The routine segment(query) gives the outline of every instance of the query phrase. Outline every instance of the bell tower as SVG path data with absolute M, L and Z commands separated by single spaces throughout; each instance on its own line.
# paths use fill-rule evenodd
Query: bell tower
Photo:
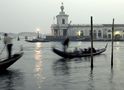
M 60 10 L 61 10 L 57 16 L 56 15 L 58 29 L 57 35 L 60 36 L 67 36 L 67 32 L 68 22 L 68 16 L 70 15 L 65 14 L 64 9 L 63 3 L 60 3 L 63 5 L 60 6 Z
M 65 14 L 64 9 L 63 3 L 61 3 L 60 10 L 59 14 L 56 16 L 56 24 L 53 24 L 51 27 L 53 37 L 54 36 L 64 36 L 64 37 L 68 35 L 68 28 L 69 24 L 68 23 L 68 19 L 69 15 Z
M 65 14 L 64 9 L 63 2 L 60 8 L 62 10 L 58 13 L 60 14 L 56 16 L 57 20 L 57 24 L 59 25 L 63 25 L 68 24 L 68 16 L 69 15 Z

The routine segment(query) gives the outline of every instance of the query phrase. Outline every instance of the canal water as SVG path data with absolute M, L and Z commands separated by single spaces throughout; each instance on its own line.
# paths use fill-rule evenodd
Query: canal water
M 54 46 L 61 49 L 61 43 L 59 42 L 55 42 L 35 43 L 30 43 L 23 41 L 25 40 L 17 41 L 15 39 L 13 49 L 13 53 L 14 53 L 18 52 L 20 45 L 23 45 L 24 53 L 23 57 L 16 62 L 11 66 L 10 66 L 6 72 L 0 73 L 0 90 L 123 90 L 124 88 L 124 42 L 114 42 L 114 66 L 112 71 L 111 68 L 111 42 L 94 42 L 94 47 L 97 48 L 101 48 L 105 47 L 106 43 L 108 43 L 108 46 L 106 51 L 100 55 L 96 56 L 94 56 L 94 67 L 93 71 L 91 71 L 90 64 L 90 57 L 81 58 L 79 59 L 77 58 L 63 61 L 63 58 L 53 53 L 51 49 Z M 81 48 L 85 48 L 90 47 L 90 42 L 70 42 L 70 45 L 68 50 L 72 50 L 76 47 Z M 4 51 L 0 57 L 1 58 L 6 56 L 6 52 L 4 49 Z M 0 52 L 4 46 L 0 40 Z

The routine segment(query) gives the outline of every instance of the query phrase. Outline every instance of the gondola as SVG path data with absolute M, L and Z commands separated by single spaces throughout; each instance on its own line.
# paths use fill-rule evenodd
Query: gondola
M 19 51 L 21 52 L 16 53 L 13 55 L 12 56 L 12 57 L 8 59 L 9 58 L 4 58 L 0 59 L 0 71 L 1 71 L 5 70 L 19 59 L 23 56 L 23 51 Z
M 65 52 L 61 50 L 57 49 L 53 47 L 52 50 L 54 53 L 64 58 L 70 58 L 68 59 L 77 58 L 86 57 L 91 56 L 91 53 L 78 51 L 74 52 L 76 51 L 72 52 Z M 107 45 L 106 43 L 106 46 L 104 48 L 100 49 L 96 49 L 94 53 L 93 51 L 93 56 L 98 55 L 106 51 Z
M 25 41 L 34 43 L 37 42 L 49 42 L 49 40 L 41 39 L 35 39 L 31 40 L 25 40 Z

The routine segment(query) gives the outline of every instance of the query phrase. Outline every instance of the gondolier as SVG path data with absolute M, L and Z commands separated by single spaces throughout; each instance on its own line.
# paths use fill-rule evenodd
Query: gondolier
M 62 44 L 63 44 L 63 47 L 64 53 L 68 47 L 69 43 L 69 38 L 67 36 L 66 38 Z
M 12 50 L 12 44 L 13 46 L 12 42 L 12 38 L 9 36 L 8 35 L 6 32 L 4 35 L 4 37 L 3 41 L 6 47 L 8 55 L 8 58 L 11 58 Z

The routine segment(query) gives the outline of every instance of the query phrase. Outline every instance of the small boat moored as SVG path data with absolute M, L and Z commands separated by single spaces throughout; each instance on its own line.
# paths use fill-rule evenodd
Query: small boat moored
M 49 40 L 43 39 L 36 39 L 28 40 L 26 39 L 25 41 L 34 43 L 37 42 L 49 42 Z

